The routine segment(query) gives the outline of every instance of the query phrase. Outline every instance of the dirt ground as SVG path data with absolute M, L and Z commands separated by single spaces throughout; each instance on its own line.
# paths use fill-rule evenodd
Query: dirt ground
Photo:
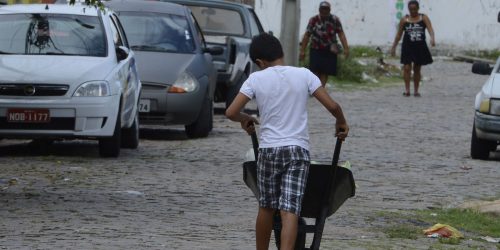
M 25 141 L 0 140 L 0 249 L 254 249 L 254 220 L 257 209 L 257 202 L 242 180 L 242 164 L 245 154 L 251 147 L 250 138 L 240 128 L 220 115 L 215 115 L 214 131 L 206 139 L 188 140 L 181 127 L 155 128 L 141 129 L 142 137 L 139 150 L 124 150 L 118 159 L 99 159 L 96 142 L 88 141 L 57 142 L 53 145 L 41 147 Z M 474 96 L 488 77 L 471 74 L 471 64 L 437 60 L 434 64 L 423 68 L 423 73 L 432 80 L 423 83 L 420 98 L 402 96 L 403 85 L 369 90 L 337 91 L 335 86 L 328 88 L 333 97 L 342 104 L 351 128 L 350 136 L 343 146 L 340 161 L 351 161 L 357 187 L 356 196 L 348 201 L 332 216 L 327 220 L 321 249 L 429 249 L 435 247 L 438 241 L 423 236 L 415 240 L 389 238 L 382 230 L 389 222 L 375 219 L 380 211 L 403 211 L 436 207 L 457 207 L 466 201 L 500 198 L 500 152 L 493 153 L 490 161 L 472 160 L 469 155 L 470 140 L 474 111 Z M 310 99 L 309 111 L 312 159 L 321 162 L 330 162 L 334 144 L 333 129 L 334 120 L 316 100 Z M 474 240 L 465 232 L 466 239 L 457 245 L 443 247 L 465 249 L 498 249 L 495 244 Z

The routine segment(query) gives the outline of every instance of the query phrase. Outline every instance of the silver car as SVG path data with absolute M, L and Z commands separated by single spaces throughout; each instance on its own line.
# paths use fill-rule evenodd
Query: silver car
M 222 54 L 222 48 L 207 48 L 202 33 L 189 9 L 180 5 L 162 2 L 138 1 L 112 1 L 105 4 L 118 13 L 132 48 L 136 53 L 142 82 L 144 87 L 139 105 L 141 124 L 158 124 L 162 125 L 177 124 L 185 125 L 186 134 L 191 138 L 207 136 L 212 129 L 213 119 L 213 105 L 217 74 L 213 66 L 211 54 Z
M 110 10 L 103 11 L 85 6 L 41 5 L 10 5 L 0 7 L 0 86 L 0 137 L 6 138 L 53 139 L 97 139 L 99 143 L 99 152 L 102 157 L 118 157 L 121 147 L 137 148 L 139 141 L 138 104 L 141 87 L 136 68 L 134 54 L 128 47 L 128 43 L 117 16 Z

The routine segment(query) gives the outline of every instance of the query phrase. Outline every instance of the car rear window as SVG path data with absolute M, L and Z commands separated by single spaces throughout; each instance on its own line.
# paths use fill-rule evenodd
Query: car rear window
M 189 6 L 197 20 L 200 26 L 204 33 L 214 35 L 228 35 L 243 36 L 245 33 L 244 25 L 242 15 L 237 11 L 228 9 L 207 7 L 199 6 Z
M 8 14 L 0 15 L 0 52 L 4 54 L 39 55 L 70 55 L 104 57 L 107 55 L 105 35 L 102 23 L 97 16 L 67 15 L 69 14 L 38 14 Z
M 189 28 L 188 20 L 184 16 L 167 14 L 144 12 L 118 12 L 119 16 L 130 45 L 133 50 L 142 51 L 167 52 L 176 53 L 194 53 L 195 46 L 192 34 Z

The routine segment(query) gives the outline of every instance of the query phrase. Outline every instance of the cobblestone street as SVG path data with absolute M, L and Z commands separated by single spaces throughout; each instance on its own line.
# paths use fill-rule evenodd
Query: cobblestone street
M 257 202 L 242 180 L 242 164 L 245 154 L 251 147 L 251 139 L 241 129 L 239 124 L 231 122 L 221 115 L 215 115 L 213 132 L 206 139 L 188 140 L 182 127 L 154 128 L 143 129 L 141 143 L 138 150 L 123 150 L 118 159 L 104 159 L 99 157 L 97 143 L 92 141 L 76 141 L 58 142 L 42 148 L 27 141 L 0 140 L 0 226 L 0 249 L 254 249 L 254 221 L 257 210 Z M 500 152 L 496 152 L 490 161 L 472 160 L 469 155 L 474 109 L 474 99 L 487 77 L 471 74 L 471 64 L 438 60 L 434 64 L 423 68 L 423 75 L 430 78 L 421 88 L 422 97 L 403 97 L 403 85 L 366 90 L 337 91 L 330 85 L 329 92 L 342 105 L 351 129 L 350 136 L 343 145 L 341 161 L 347 160 L 351 162 L 357 186 L 356 196 L 347 201 L 336 213 L 327 220 L 321 249 L 427 249 L 438 240 L 422 237 L 416 240 L 390 239 L 380 229 L 381 221 L 369 221 L 380 211 L 391 211 L 437 207 L 457 207 L 465 201 L 500 197 Z M 315 99 L 309 101 L 309 111 L 312 160 L 320 162 L 331 162 L 334 142 L 334 119 Z M 464 240 L 457 248 L 480 247 L 484 249 L 496 249 L 496 245 Z

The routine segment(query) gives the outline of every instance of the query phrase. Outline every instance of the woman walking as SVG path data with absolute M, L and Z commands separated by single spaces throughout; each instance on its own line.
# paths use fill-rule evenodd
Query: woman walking
M 398 32 L 397 33 L 391 49 L 391 54 L 395 57 L 395 50 L 404 32 L 401 54 L 401 62 L 404 66 L 404 70 L 403 75 L 405 83 L 405 92 L 402 94 L 407 97 L 410 96 L 410 90 L 411 72 L 413 67 L 414 95 L 416 97 L 420 97 L 419 88 L 421 77 L 421 66 L 424 65 L 431 64 L 433 60 L 426 42 L 426 37 L 425 30 L 427 29 L 431 38 L 430 42 L 433 47 L 435 46 L 435 40 L 434 33 L 431 22 L 427 15 L 419 13 L 419 2 L 415 0 L 411 0 L 408 4 L 410 15 L 407 15 L 400 20 Z

